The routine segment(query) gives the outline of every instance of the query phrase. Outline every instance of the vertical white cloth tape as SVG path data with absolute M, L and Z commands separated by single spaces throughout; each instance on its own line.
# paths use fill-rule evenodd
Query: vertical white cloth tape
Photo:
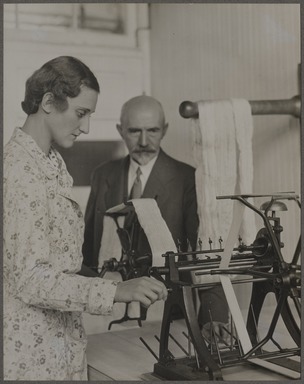
M 161 256 L 168 251 L 176 252 L 177 250 L 170 231 L 161 214 L 155 199 L 142 198 L 130 200 L 134 207 L 138 220 L 146 235 L 152 252 L 152 266 L 163 266 L 165 259 Z M 117 227 L 113 219 L 108 216 L 104 216 L 104 227 L 100 251 L 99 254 L 99 268 L 103 265 L 104 261 L 113 257 L 119 260 L 121 255 L 121 246 L 119 238 L 116 232 Z M 128 304 L 128 316 L 131 318 L 138 318 L 140 315 L 140 307 L 139 302 L 132 302 Z M 126 207 L 124 204 L 112 208 L 107 212 L 118 212 Z M 124 216 L 119 216 L 118 221 L 121 228 L 123 226 Z M 116 276 L 112 273 L 106 273 L 105 278 L 114 278 L 117 280 Z
M 239 232 L 242 222 L 244 213 L 245 205 L 241 203 L 241 202 L 237 200 L 233 200 L 233 214 L 232 221 L 227 239 L 226 238 L 224 250 L 222 254 L 222 260 L 221 258 L 220 268 L 224 269 L 229 267 L 229 265 L 234 247 L 238 239 Z M 222 204 L 231 204 L 231 200 L 220 200 Z
M 172 235 L 166 223 L 161 215 L 159 208 L 155 199 L 142 198 L 140 199 L 135 199 L 131 200 L 135 209 L 139 222 L 145 233 L 149 242 L 152 252 L 152 266 L 163 266 L 165 260 L 161 255 L 169 251 L 176 252 L 177 250 L 176 246 L 172 237 Z

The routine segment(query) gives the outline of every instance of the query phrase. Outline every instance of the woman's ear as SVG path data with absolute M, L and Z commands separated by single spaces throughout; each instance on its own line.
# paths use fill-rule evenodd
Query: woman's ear
M 51 92 L 48 92 L 44 94 L 41 102 L 41 106 L 44 112 L 48 114 L 52 111 L 53 107 L 54 96 L 53 95 Z

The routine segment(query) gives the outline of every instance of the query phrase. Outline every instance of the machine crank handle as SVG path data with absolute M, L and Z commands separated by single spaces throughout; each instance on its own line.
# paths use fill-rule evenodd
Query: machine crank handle
M 152 256 L 150 254 L 146 254 L 142 256 L 137 257 L 136 253 L 131 251 L 128 255 L 128 259 L 119 261 L 115 258 L 110 258 L 109 260 L 105 260 L 103 265 L 99 274 L 99 278 L 104 276 L 106 272 L 114 272 L 118 271 L 119 272 L 124 269 L 127 271 L 136 271 L 136 269 L 141 267 L 142 265 L 146 265 L 150 263 L 151 259 Z
M 103 278 L 106 272 L 107 272 L 107 268 L 104 267 L 104 265 L 101 269 L 101 270 L 98 275 L 98 277 Z
M 150 267 L 149 269 L 149 273 L 148 273 L 150 277 L 154 277 L 156 279 L 160 281 L 166 286 L 168 293 L 171 293 L 172 291 L 172 287 L 168 286 L 168 285 L 167 281 L 163 278 L 159 272 L 157 267 Z
M 105 260 L 102 267 L 100 272 L 99 273 L 99 277 L 101 277 L 102 278 L 105 274 L 107 272 L 113 272 L 118 271 L 124 266 L 126 262 L 117 261 L 117 259 L 116 258 L 112 258 L 108 260 Z

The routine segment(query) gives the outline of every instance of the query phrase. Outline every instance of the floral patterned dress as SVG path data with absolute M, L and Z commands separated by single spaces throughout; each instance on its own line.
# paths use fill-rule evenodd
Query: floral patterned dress
M 112 310 L 116 286 L 116 282 L 97 278 L 90 278 L 77 275 L 82 263 L 83 217 L 78 205 L 71 195 L 72 180 L 59 153 L 53 148 L 47 157 L 33 139 L 17 127 L 4 152 L 4 244 L 3 264 L 4 284 L 4 380 L 87 380 L 86 345 L 87 341 L 82 322 L 82 312 L 88 312 L 92 314 L 109 314 Z

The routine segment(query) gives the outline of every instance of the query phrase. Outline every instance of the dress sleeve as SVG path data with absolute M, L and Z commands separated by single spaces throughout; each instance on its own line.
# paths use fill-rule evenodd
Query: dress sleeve
M 96 314 L 108 314 L 112 311 L 117 282 L 98 278 L 90 278 L 78 275 L 67 270 L 60 270 L 53 265 L 50 258 L 50 236 L 55 236 L 50 227 L 52 224 L 49 218 L 46 189 L 42 181 L 29 169 L 21 174 L 10 177 L 5 186 L 4 201 L 4 243 L 5 257 L 4 264 L 5 276 L 8 280 L 8 284 L 12 294 L 27 304 L 44 308 L 65 311 L 83 311 Z
M 84 258 L 83 263 L 88 267 L 93 267 L 94 241 L 94 233 L 95 211 L 95 207 L 97 195 L 97 184 L 98 184 L 96 176 L 96 172 L 94 172 L 91 179 L 91 188 L 86 208 L 85 213 L 85 223 L 84 240 L 82 249 L 83 257 Z

